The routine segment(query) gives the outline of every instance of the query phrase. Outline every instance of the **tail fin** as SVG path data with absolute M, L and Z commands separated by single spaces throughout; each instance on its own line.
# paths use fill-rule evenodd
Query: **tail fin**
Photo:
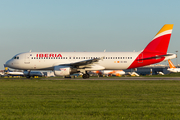
M 167 52 L 169 44 L 172 31 L 173 27 L 173 24 L 165 24 L 155 36 L 153 39 L 145 48 L 137 57 L 133 63 L 128 67 L 128 69 L 140 67 L 148 65 L 157 63 L 162 62 L 165 58 L 165 57 L 170 55 L 167 55 Z
M 173 27 L 173 24 L 165 24 L 158 33 L 157 33 L 153 39 L 146 47 L 143 51 L 144 52 L 152 52 L 159 53 L 159 55 L 165 55 L 167 52 L 170 39 Z
M 176 68 L 172 62 L 173 61 L 169 60 L 168 61 L 170 68 Z

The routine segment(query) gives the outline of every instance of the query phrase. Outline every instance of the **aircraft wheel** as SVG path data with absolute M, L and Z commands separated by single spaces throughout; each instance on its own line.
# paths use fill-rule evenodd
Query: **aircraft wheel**
M 83 80 L 84 79 L 88 78 L 88 75 L 87 74 L 83 74 L 82 78 L 83 76 Z

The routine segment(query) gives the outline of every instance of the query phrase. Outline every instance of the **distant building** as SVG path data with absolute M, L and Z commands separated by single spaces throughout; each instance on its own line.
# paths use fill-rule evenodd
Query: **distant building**
M 123 70 L 126 72 L 135 72 L 140 75 L 156 75 L 160 72 L 164 73 L 165 74 L 171 73 L 168 71 L 167 70 L 169 66 L 167 65 L 163 65 L 157 64 L 159 65 L 151 65 L 143 67 L 135 68 L 137 69 L 133 69 Z

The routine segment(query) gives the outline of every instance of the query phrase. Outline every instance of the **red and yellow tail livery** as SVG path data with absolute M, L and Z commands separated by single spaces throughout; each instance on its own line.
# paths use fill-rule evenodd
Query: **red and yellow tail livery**
M 168 47 L 172 31 L 173 27 L 173 24 L 167 24 L 163 26 L 160 30 L 155 36 L 152 40 L 138 56 L 134 62 L 133 62 L 129 68 L 130 70 L 130 68 L 134 68 L 138 67 L 152 64 L 160 62 L 164 60 L 166 56 L 170 56 L 171 55 L 167 54 Z

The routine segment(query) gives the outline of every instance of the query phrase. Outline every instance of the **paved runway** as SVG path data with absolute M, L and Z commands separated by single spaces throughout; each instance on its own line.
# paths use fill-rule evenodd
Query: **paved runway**
M 91 77 L 87 79 L 79 78 L 80 77 L 76 78 L 43 78 L 40 80 L 180 80 L 180 77 L 107 77 L 109 78 L 105 77 L 98 77 L 100 78 L 96 77 Z

